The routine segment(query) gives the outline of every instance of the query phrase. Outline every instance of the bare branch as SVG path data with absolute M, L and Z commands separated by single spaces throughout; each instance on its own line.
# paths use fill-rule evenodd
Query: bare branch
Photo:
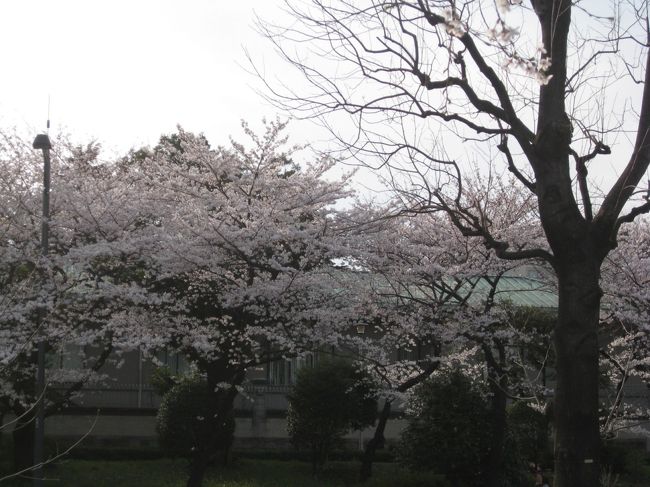
M 618 227 L 617 218 L 650 165 L 650 50 L 647 52 L 646 63 L 645 83 L 643 93 L 642 104 L 637 131 L 637 136 L 631 158 L 624 170 L 605 198 L 596 217 L 595 222 L 603 233 L 611 235 L 612 241 Z M 633 217 L 646 211 L 643 206 L 641 211 L 632 211 L 626 218 Z
M 530 180 L 520 172 L 516 166 L 513 158 L 508 146 L 508 141 L 507 136 L 503 135 L 501 141 L 497 147 L 505 156 L 508 162 L 508 168 L 511 173 L 513 173 L 518 180 L 533 193 L 536 193 L 536 187 L 535 183 Z
M 502 119 L 512 127 L 513 133 L 524 151 L 528 153 L 532 151 L 532 142 L 534 139 L 534 133 L 518 118 L 507 89 L 494 70 L 489 66 L 480 52 L 473 39 L 469 33 L 464 33 L 460 38 L 460 40 L 467 50 L 470 56 L 480 71 L 490 84 L 494 90 L 500 102 L 503 113 Z M 430 24 L 435 27 L 445 23 L 445 19 L 441 16 L 432 12 L 429 5 L 422 0 L 418 0 L 418 4 L 425 17 Z M 488 107 L 480 103 L 480 106 Z

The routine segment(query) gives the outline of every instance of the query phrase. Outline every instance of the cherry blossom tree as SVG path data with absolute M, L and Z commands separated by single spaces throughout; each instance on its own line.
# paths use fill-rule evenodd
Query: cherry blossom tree
M 488 477 L 495 483 L 502 472 L 506 427 L 506 405 L 509 398 L 544 404 L 543 384 L 539 375 L 549 348 L 548 325 L 542 326 L 541 312 L 514 307 L 508 300 L 517 294 L 544 293 L 554 294 L 545 281 L 516 278 L 517 267 L 497 258 L 485 248 L 480 239 L 466 239 L 448 218 L 435 214 L 382 218 L 381 210 L 364 208 L 353 218 L 357 231 L 347 238 L 349 261 L 347 295 L 361 322 L 367 322 L 368 333 L 351 339 L 347 349 L 357 352 L 357 358 L 378 376 L 385 388 L 385 401 L 374 436 L 367 445 L 362 470 L 362 478 L 369 477 L 375 449 L 383 443 L 383 433 L 394 401 L 439 370 L 460 364 L 483 380 L 484 372 L 490 396 L 494 430 Z M 510 213 L 501 220 L 509 227 L 509 218 L 517 218 Z M 496 225 L 498 215 L 492 215 Z M 537 354 L 538 362 L 532 360 Z
M 33 414 L 33 344 L 46 337 L 50 357 L 65 357 L 74 350 L 100 349 L 98 357 L 83 357 L 83 369 L 50 370 L 49 381 L 68 384 L 61 397 L 52 399 L 55 388 L 48 388 L 48 412 L 54 412 L 67 403 L 96 373 L 114 349 L 127 350 L 137 347 L 150 354 L 164 347 L 185 354 L 207 378 L 211 415 L 205 418 L 207 430 L 227 416 L 248 368 L 312 347 L 317 343 L 337 341 L 327 328 L 337 317 L 314 307 L 323 299 L 302 289 L 323 291 L 318 276 L 332 266 L 338 225 L 334 204 L 351 195 L 347 174 L 337 180 L 325 177 L 335 162 L 325 157 L 302 166 L 293 159 L 299 147 L 284 148 L 287 139 L 281 135 L 286 123 L 267 123 L 265 135 L 259 137 L 244 123 L 244 131 L 253 143 L 251 149 L 233 141 L 230 148 L 211 148 L 205 138 L 182 131 L 162 138 L 157 148 L 135 151 L 118 161 L 99 161 L 98 146 L 76 148 L 58 140 L 54 172 L 50 248 L 47 258 L 39 257 L 39 158 L 26 143 L 11 137 L 5 137 L 2 215 L 4 276 L 2 318 L 3 404 L 17 415 L 21 424 L 31 425 Z M 200 485 L 216 439 L 209 437 L 205 444 L 196 445 L 189 485 Z M 26 444 L 31 442 L 31 434 L 24 434 Z
M 602 333 L 607 341 L 602 347 L 601 354 L 604 372 L 607 376 L 611 385 L 605 400 L 601 425 L 602 434 L 606 438 L 615 437 L 620 430 L 637 430 L 647 435 L 649 431 L 637 428 L 650 420 L 650 409 L 638 398 L 629 397 L 629 385 L 636 383 L 639 389 L 645 386 L 646 391 L 650 391 L 650 329 L 648 325 L 648 313 L 649 309 L 648 292 L 649 279 L 648 268 L 650 229 L 648 219 L 642 219 L 627 227 L 621 233 L 618 246 L 606 261 L 603 272 L 604 306 L 602 314 L 603 328 Z
M 533 258 L 545 260 L 557 274 L 559 299 L 558 322 L 554 333 L 558 380 L 555 393 L 556 459 L 555 481 L 558 486 L 584 487 L 597 485 L 600 471 L 598 324 L 602 292 L 599 283 L 601 264 L 615 245 L 620 227 L 650 209 L 641 184 L 650 162 L 647 134 L 650 126 L 650 97 L 647 40 L 647 1 L 587 5 L 569 0 L 500 1 L 496 2 L 435 0 L 350 2 L 315 0 L 301 4 L 286 4 L 296 21 L 288 28 L 260 24 L 260 29 L 309 84 L 303 91 L 261 75 L 270 91 L 269 98 L 298 117 L 316 117 L 331 130 L 351 157 L 411 184 L 411 211 L 446 211 L 465 236 L 481 238 L 499 257 L 508 260 Z M 481 175 L 508 170 L 536 203 L 546 243 L 515 241 L 495 236 L 482 204 L 466 186 L 467 160 L 486 161 Z M 598 189 L 588 170 L 590 165 L 615 151 L 619 163 L 615 180 L 606 190 Z M 632 134 L 630 143 L 613 146 L 619 133 Z M 618 93 L 629 93 L 635 100 L 619 102 Z
M 247 369 L 296 352 L 302 317 L 318 315 L 315 311 L 302 312 L 295 306 L 307 306 L 302 288 L 314 279 L 317 269 L 330 267 L 334 252 L 333 244 L 337 226 L 335 204 L 350 195 L 347 175 L 335 181 L 325 176 L 335 162 L 327 157 L 301 165 L 296 160 L 298 147 L 285 148 L 284 122 L 267 122 L 264 135 L 258 136 L 244 123 L 243 128 L 251 143 L 250 148 L 233 140 L 230 147 L 211 148 L 204 136 L 191 134 L 179 128 L 178 133 L 163 138 L 157 147 L 134 154 L 125 164 L 125 178 L 134 182 L 142 210 L 151 209 L 140 217 L 147 242 L 140 250 L 148 274 L 142 285 L 150 297 L 141 306 L 125 309 L 120 320 L 131 329 L 131 344 L 152 351 L 163 346 L 178 351 L 190 359 L 207 379 L 210 415 L 204 419 L 206 431 L 217 431 L 214 425 L 226 417 L 244 380 Z M 204 442 L 195 446 L 188 486 L 201 485 L 203 474 L 214 452 L 217 438 L 207 436 Z
M 68 406 L 86 382 L 99 380 L 99 371 L 113 351 L 113 339 L 121 334 L 110 326 L 114 311 L 130 306 L 137 297 L 129 284 L 124 285 L 124 271 L 135 262 L 132 254 L 113 244 L 123 233 L 133 230 L 136 222 L 124 213 L 131 213 L 132 201 L 124 183 L 98 161 L 99 147 L 93 144 L 84 147 L 74 146 L 63 136 L 54 141 L 54 150 L 49 247 L 47 256 L 40 255 L 40 198 L 41 158 L 30 145 L 14 133 L 4 132 L 0 140 L 1 188 L 0 219 L 2 227 L 0 238 L 2 281 L 0 296 L 0 333 L 2 337 L 0 352 L 0 402 L 3 411 L 15 414 L 13 433 L 16 471 L 22 471 L 32 465 L 33 427 L 36 405 L 42 400 L 46 417 Z M 36 344 L 41 341 L 46 342 L 48 363 L 46 390 L 42 398 L 35 392 Z

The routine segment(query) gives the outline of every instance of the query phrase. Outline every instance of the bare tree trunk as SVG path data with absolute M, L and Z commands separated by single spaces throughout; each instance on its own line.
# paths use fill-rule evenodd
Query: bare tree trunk
M 555 397 L 555 487 L 579 487 L 597 486 L 599 482 L 600 454 L 600 440 L 598 414 L 598 343 L 597 330 L 601 293 L 598 281 L 598 264 L 590 268 L 585 265 L 559 273 L 559 319 L 555 334 L 557 369 L 557 381 Z

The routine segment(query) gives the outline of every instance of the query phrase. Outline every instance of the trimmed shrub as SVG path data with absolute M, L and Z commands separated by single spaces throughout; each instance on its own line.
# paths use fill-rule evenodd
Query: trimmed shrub
M 209 416 L 208 403 L 208 389 L 206 381 L 197 377 L 188 377 L 181 380 L 164 394 L 156 419 L 156 427 L 161 447 L 173 455 L 189 456 L 196 446 L 208 444 L 211 435 L 216 434 L 218 439 L 217 450 L 227 452 L 230 448 L 234 438 L 235 424 L 234 415 L 231 411 L 227 417 L 220 421 L 215 432 L 206 427 L 206 420 Z
M 340 361 L 325 361 L 312 368 L 305 368 L 299 371 L 296 383 L 289 397 L 288 424 L 288 432 L 294 445 L 299 448 L 305 447 L 311 451 L 314 474 L 320 471 L 332 449 L 340 444 L 342 436 L 352 430 L 359 429 L 374 424 L 377 413 L 376 390 L 367 373 L 359 370 L 352 364 Z
M 491 426 L 488 405 L 482 394 L 474 388 L 470 380 L 460 373 L 453 372 L 443 376 L 437 376 L 418 386 L 411 401 L 408 425 L 402 435 L 397 454 L 402 464 L 416 470 L 429 470 L 446 475 L 454 485 L 481 485 L 482 467 L 491 443 Z
M 526 402 L 521 401 L 515 403 L 508 408 L 508 432 L 511 442 L 511 447 L 526 464 L 530 463 L 541 464 L 548 457 L 549 443 L 549 437 L 547 424 L 547 420 L 544 413 L 537 411 L 530 407 Z

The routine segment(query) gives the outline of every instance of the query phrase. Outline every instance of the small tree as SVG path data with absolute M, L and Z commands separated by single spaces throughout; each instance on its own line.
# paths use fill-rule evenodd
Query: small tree
M 305 368 L 299 372 L 296 383 L 289 397 L 288 432 L 294 445 L 311 449 L 313 473 L 317 475 L 321 470 L 331 449 L 339 443 L 343 435 L 352 430 L 359 429 L 374 424 L 377 411 L 377 403 L 375 387 L 366 373 L 356 368 L 353 364 L 339 361 L 325 361 L 312 368 Z

